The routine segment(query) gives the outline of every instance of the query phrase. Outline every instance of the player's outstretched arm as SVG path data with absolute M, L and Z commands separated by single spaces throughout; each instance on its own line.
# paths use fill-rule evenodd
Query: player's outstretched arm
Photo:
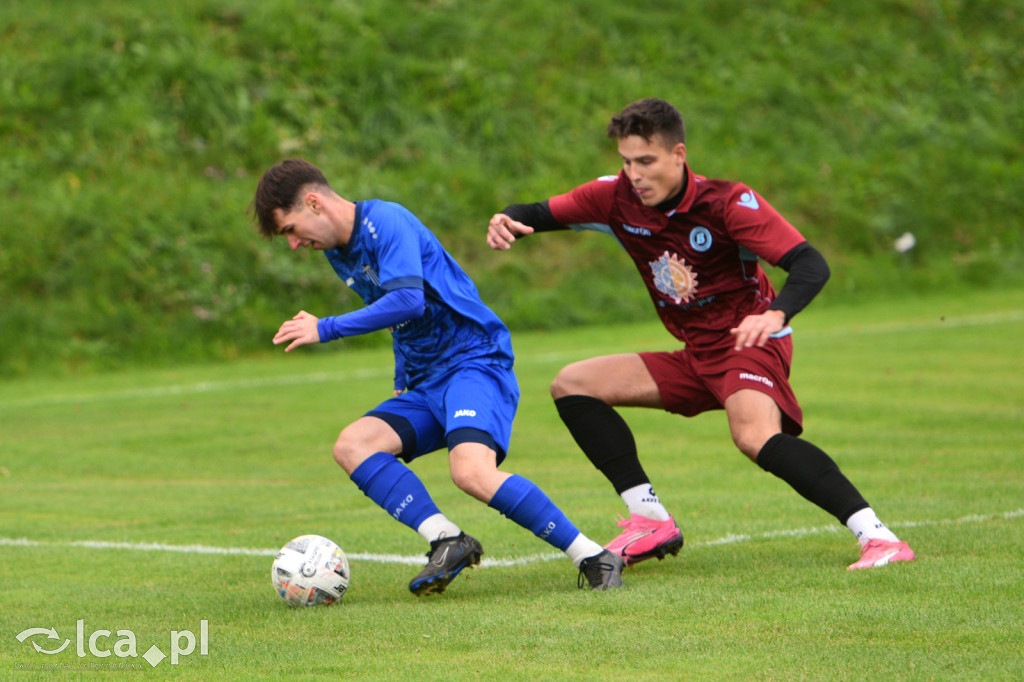
M 290 342 L 284 351 L 289 352 L 302 345 L 320 342 L 318 327 L 319 318 L 305 311 L 301 311 L 291 319 L 283 323 L 273 339 L 275 345 Z
M 517 236 L 531 234 L 535 232 L 533 228 L 511 218 L 503 213 L 497 213 L 491 219 L 488 227 L 487 244 L 494 250 L 506 250 L 510 249 Z

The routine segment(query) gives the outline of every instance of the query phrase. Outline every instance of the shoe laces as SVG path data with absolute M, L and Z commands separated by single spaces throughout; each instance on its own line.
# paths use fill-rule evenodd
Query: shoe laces
M 462 536 L 462 532 L 459 536 L 448 537 L 443 531 L 437 539 L 430 542 L 430 549 L 425 553 L 429 560 L 434 553 L 443 543 L 448 542 L 457 541 Z
M 578 575 L 578 588 L 581 589 L 585 587 L 585 585 L 590 583 L 588 572 L 595 571 L 603 573 L 609 573 L 614 571 L 615 566 L 610 563 L 596 560 L 601 555 L 597 555 L 583 560 L 580 565 L 580 571 Z
M 883 544 L 885 541 L 878 539 L 870 539 L 866 542 L 860 546 L 860 556 L 864 556 L 870 550 Z

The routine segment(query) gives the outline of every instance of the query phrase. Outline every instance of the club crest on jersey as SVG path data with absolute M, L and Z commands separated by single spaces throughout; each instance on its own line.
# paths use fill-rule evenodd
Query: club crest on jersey
M 692 229 L 689 236 L 691 247 L 698 252 L 705 252 L 711 248 L 712 244 L 712 236 L 710 231 L 705 227 L 699 226 Z
M 683 259 L 666 251 L 658 259 L 649 263 L 652 270 L 655 287 L 662 294 L 671 298 L 678 305 L 693 299 L 697 290 L 697 279 L 696 275 Z

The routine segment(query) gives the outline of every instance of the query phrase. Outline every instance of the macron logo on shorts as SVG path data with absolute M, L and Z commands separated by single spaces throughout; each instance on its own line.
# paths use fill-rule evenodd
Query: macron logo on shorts
M 742 372 L 738 377 L 742 380 L 746 380 L 758 382 L 770 388 L 774 388 L 774 383 L 768 378 L 746 372 Z
M 477 414 L 475 410 L 469 409 L 460 409 L 455 412 L 453 416 L 454 418 L 465 417 L 475 417 Z

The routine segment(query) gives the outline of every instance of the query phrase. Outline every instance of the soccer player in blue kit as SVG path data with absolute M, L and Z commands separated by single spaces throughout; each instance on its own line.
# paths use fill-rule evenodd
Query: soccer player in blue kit
M 293 251 L 305 247 L 323 252 L 338 275 L 368 305 L 343 315 L 319 318 L 303 310 L 282 324 L 272 341 L 289 352 L 297 347 L 385 329 L 392 331 L 396 362 L 395 394 L 343 429 L 333 448 L 334 458 L 363 493 L 400 522 L 418 532 L 431 544 L 426 567 L 409 584 L 415 595 L 441 593 L 464 568 L 480 563 L 482 544 L 441 513 L 418 477 L 403 463 L 447 446 L 452 480 L 463 491 L 485 503 L 569 556 L 593 590 L 621 587 L 622 559 L 582 534 L 540 488 L 527 479 L 497 469 L 507 454 L 519 395 L 509 331 L 502 321 L 482 302 L 474 283 L 419 219 L 401 205 L 378 200 L 348 201 L 332 190 L 320 169 L 305 161 L 291 158 L 268 169 L 258 184 L 252 208 L 261 233 L 268 239 L 283 235 Z

